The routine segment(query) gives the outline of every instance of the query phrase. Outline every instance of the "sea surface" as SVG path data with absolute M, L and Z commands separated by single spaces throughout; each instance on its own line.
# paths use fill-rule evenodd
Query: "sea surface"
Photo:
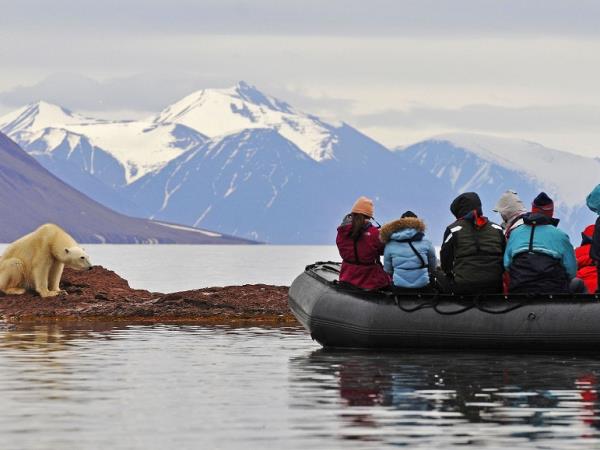
M 370 449 L 400 447 L 432 449 L 458 447 L 512 449 L 548 448 L 567 449 L 600 447 L 600 423 L 597 385 L 600 374 L 600 356 L 406 352 L 402 353 L 330 352 L 321 350 L 303 330 L 291 328 L 239 328 L 174 325 L 136 326 L 97 324 L 93 326 L 22 326 L 0 332 L 0 430 L 2 449 L 296 449 Z
M 258 283 L 278 285 L 290 285 L 294 278 L 302 272 L 306 265 L 318 261 L 341 260 L 335 246 L 278 246 L 256 245 L 229 246 L 225 245 L 108 245 L 88 244 L 83 246 L 90 256 L 92 264 L 101 265 L 117 273 L 129 281 L 130 287 L 159 292 L 173 292 L 215 286 L 253 284 Z M 0 255 L 4 250 L 7 244 L 0 244 Z
M 412 448 L 561 449 L 600 448 L 600 402 L 597 391 L 600 374 L 600 351 L 594 354 L 552 353 L 524 354 L 408 351 L 396 352 L 324 351 L 301 328 L 213 327 L 177 325 L 76 324 L 0 326 L 0 449 L 44 449 L 347 449 Z M 318 259 L 335 259 L 335 247 L 281 247 L 87 246 L 92 259 L 124 275 L 133 285 L 163 292 L 204 286 L 251 282 L 288 284 L 304 266 Z

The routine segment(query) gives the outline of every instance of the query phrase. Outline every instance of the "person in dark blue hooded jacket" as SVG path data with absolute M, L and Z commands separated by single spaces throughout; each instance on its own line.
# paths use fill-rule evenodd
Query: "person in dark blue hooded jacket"
M 557 228 L 559 220 L 553 217 L 554 205 L 551 199 L 543 192 L 537 196 L 532 205 L 532 212 L 527 214 L 523 218 L 524 224 L 513 231 L 509 238 L 504 258 L 504 264 L 510 275 L 509 293 L 568 293 L 575 289 L 571 287 L 572 279 L 576 278 L 577 266 L 574 249 L 567 234 Z
M 589 209 L 599 215 L 599 216 L 595 224 L 595 231 L 592 240 L 592 244 L 590 248 L 590 258 L 595 261 L 597 267 L 598 279 L 598 289 L 596 292 L 600 293 L 600 185 L 599 183 L 587 197 L 586 202 Z
M 452 203 L 450 209 L 457 220 L 447 227 L 440 254 L 442 273 L 438 273 L 438 283 L 441 290 L 445 292 L 452 292 L 460 294 L 502 293 L 503 259 L 505 244 L 505 237 L 501 226 L 491 222 L 483 215 L 481 201 L 478 195 L 473 192 L 467 192 L 458 196 Z

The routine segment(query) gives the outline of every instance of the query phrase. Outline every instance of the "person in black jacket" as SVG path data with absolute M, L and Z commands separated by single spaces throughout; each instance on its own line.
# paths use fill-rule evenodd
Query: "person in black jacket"
M 586 200 L 588 206 L 590 210 L 598 214 L 599 216 L 595 224 L 595 231 L 592 239 L 592 243 L 590 249 L 590 258 L 594 260 L 597 268 L 598 284 L 598 288 L 596 292 L 600 294 L 600 185 L 599 183 L 588 196 Z
M 503 257 L 506 243 L 502 228 L 483 216 L 481 202 L 479 196 L 473 192 L 468 192 L 460 195 L 451 203 L 450 210 L 457 220 L 446 228 L 440 255 L 442 273 L 438 273 L 438 285 L 442 291 L 460 294 L 502 293 Z

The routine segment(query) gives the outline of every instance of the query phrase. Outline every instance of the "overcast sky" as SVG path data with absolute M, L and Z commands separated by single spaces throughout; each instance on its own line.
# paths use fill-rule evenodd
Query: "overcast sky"
M 244 80 L 309 112 L 350 123 L 388 146 L 405 145 L 436 134 L 452 131 L 468 131 L 526 138 L 552 147 L 600 157 L 600 0 L 303 0 L 241 0 L 102 0 L 22 0 L 3 3 L 0 18 L 0 113 L 40 98 L 101 116 L 139 117 L 159 109 L 194 90 L 206 87 L 222 87 Z

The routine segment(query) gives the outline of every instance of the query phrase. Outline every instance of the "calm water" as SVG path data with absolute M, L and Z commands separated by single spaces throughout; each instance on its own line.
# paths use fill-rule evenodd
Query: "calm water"
M 596 355 L 411 353 L 325 352 L 300 329 L 277 329 L 180 326 L 87 325 L 0 328 L 0 449 L 70 449 L 325 448 L 376 448 L 402 446 L 413 448 L 545 448 L 568 449 L 600 447 L 600 411 L 597 388 L 600 372 L 600 352 Z M 333 247 L 277 247 L 87 246 L 93 260 L 122 274 L 134 286 L 165 292 L 214 285 L 263 282 L 288 285 L 308 262 L 337 258 Z
M 235 285 L 261 283 L 279 285 L 289 285 L 297 275 L 301 273 L 306 265 L 316 261 L 339 260 L 339 255 L 335 246 L 273 246 L 165 245 L 156 246 L 138 245 L 89 245 L 84 245 L 91 258 L 92 264 L 101 265 L 115 271 L 129 281 L 132 287 L 162 292 L 172 292 L 212 286 Z M 6 244 L 0 244 L 0 253 L 4 251 Z
M 600 415 L 596 390 L 600 369 L 600 357 L 596 356 L 375 353 L 321 351 L 300 329 L 236 329 L 189 326 L 97 326 L 93 329 L 65 329 L 53 325 L 0 331 L 0 429 L 3 449 L 141 449 L 254 448 L 291 449 L 380 448 L 388 446 L 408 446 L 412 448 L 445 448 L 470 444 L 472 448 L 588 448 L 600 445 Z

